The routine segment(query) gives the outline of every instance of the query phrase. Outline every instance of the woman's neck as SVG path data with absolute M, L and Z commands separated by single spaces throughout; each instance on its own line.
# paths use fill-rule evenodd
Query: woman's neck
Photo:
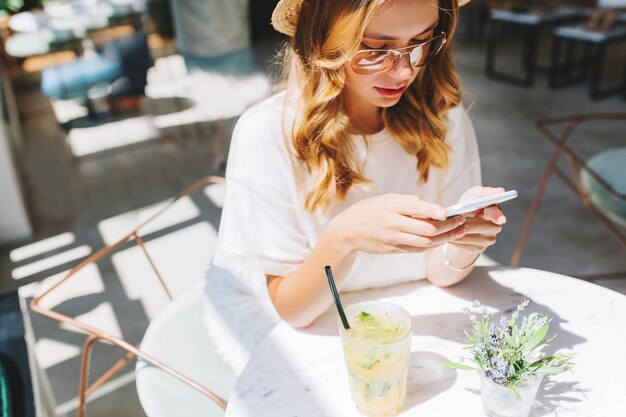
M 346 112 L 349 118 L 352 129 L 356 132 L 362 134 L 372 134 L 378 132 L 383 129 L 384 125 L 382 119 L 382 109 L 372 104 L 367 102 L 351 93 L 347 88 L 344 92 L 344 100 Z

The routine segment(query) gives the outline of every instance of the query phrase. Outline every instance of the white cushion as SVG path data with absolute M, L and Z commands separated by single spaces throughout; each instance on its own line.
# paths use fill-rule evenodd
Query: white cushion
M 236 378 L 230 368 L 224 364 L 217 354 L 208 336 L 203 317 L 203 281 L 189 291 L 177 298 L 160 314 L 150 323 L 141 345 L 141 349 L 160 361 L 202 385 L 224 399 L 228 398 L 234 386 Z M 199 392 L 162 371 L 139 359 L 136 368 L 136 384 L 140 401 L 148 417 L 200 417 L 223 416 L 224 412 L 211 400 Z
M 589 167 L 593 170 L 618 193 L 626 196 L 626 147 L 620 147 L 607 150 L 600 153 L 589 159 L 587 163 Z M 626 200 L 622 200 L 613 196 L 596 180 L 586 171 L 583 170 L 581 174 L 581 185 L 589 195 L 591 201 L 596 208 L 615 223 L 626 228 Z

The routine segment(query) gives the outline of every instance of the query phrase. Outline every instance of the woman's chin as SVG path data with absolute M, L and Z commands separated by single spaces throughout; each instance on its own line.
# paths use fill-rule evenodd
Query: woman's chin
M 399 96 L 390 98 L 384 97 L 377 97 L 374 101 L 373 99 L 374 104 L 378 107 L 383 108 L 391 107 L 397 104 L 400 100 L 402 96 L 401 95 Z

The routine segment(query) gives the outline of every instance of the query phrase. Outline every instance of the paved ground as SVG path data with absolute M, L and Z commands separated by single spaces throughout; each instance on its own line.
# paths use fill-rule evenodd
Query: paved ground
M 199 178 L 221 172 L 234 118 L 253 102 L 268 93 L 269 83 L 263 73 L 242 79 L 217 75 L 186 77 L 179 56 L 159 58 L 150 74 L 149 90 L 140 116 L 114 119 L 95 125 L 82 117 L 85 109 L 73 102 L 49 103 L 35 87 L 21 86 L 18 93 L 26 145 L 22 155 L 25 183 L 37 235 L 33 240 L 0 248 L 0 292 L 21 286 L 25 294 L 49 284 L 79 260 L 111 242 L 158 209 L 159 205 Z M 519 190 L 520 198 L 505 205 L 509 220 L 497 244 L 486 253 L 493 261 L 508 264 L 536 186 L 553 148 L 533 127 L 537 119 L 578 113 L 626 111 L 626 103 L 617 98 L 589 101 L 584 85 L 551 92 L 541 75 L 532 89 L 524 89 L 484 79 L 483 71 L 484 51 L 480 42 L 469 33 L 458 46 L 458 63 L 482 153 L 484 184 Z M 139 342 L 149 320 L 168 302 L 163 292 L 154 284 L 137 248 L 127 248 L 96 267 L 88 268 L 78 282 L 61 289 L 49 303 L 62 311 L 98 325 L 133 342 Z M 551 181 L 532 230 L 521 265 L 577 276 L 584 274 L 626 270 L 624 253 L 603 227 L 558 180 Z M 220 187 L 214 186 L 185 200 L 163 221 L 147 233 L 148 245 L 176 295 L 200 278 L 208 262 L 219 221 Z M 32 317 L 37 340 L 36 355 L 51 385 L 58 413 L 73 415 L 83 335 L 61 329 L 46 318 Z M 107 415 L 130 416 L 143 415 L 134 390 L 132 368 L 106 388 L 109 394 L 92 402 L 89 416 Z M 590 154 L 624 141 L 624 125 L 595 124 L 585 131 L 593 138 L 582 143 L 584 152 Z M 114 361 L 116 353 L 107 346 L 98 348 L 94 355 L 93 375 L 101 372 Z M 273 40 L 255 46 L 260 68 L 275 46 Z M 598 282 L 626 294 L 626 277 Z M 57 122 L 78 117 L 79 126 L 66 135 Z M 507 66 L 517 65 L 513 47 L 502 47 Z M 616 53 L 613 68 L 621 68 Z

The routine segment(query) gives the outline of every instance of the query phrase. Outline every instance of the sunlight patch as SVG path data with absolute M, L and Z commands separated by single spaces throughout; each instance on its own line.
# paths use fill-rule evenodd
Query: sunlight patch
M 122 214 L 99 222 L 98 227 L 103 239 L 106 244 L 112 244 L 139 225 L 146 221 L 169 205 L 172 200 L 169 200 L 131 211 Z M 175 225 L 185 221 L 190 220 L 199 216 L 201 212 L 189 197 L 183 197 L 175 203 L 175 205 L 145 227 L 141 229 L 140 235 L 146 235 Z
M 82 351 L 81 347 L 58 341 L 46 338 L 42 338 L 37 341 L 35 348 L 38 365 L 43 369 L 47 369 L 76 357 L 80 356 Z
M 15 249 L 10 252 L 9 257 L 12 262 L 20 262 L 25 260 L 72 244 L 75 240 L 75 236 L 70 231 L 62 234 L 43 239 Z
M 135 144 L 154 140 L 160 138 L 160 131 L 156 128 L 152 115 L 147 115 L 106 123 L 92 127 L 71 129 L 68 135 L 68 140 L 71 149 L 74 156 L 79 157 L 124 147 Z
M 12 272 L 12 276 L 14 280 L 22 279 L 53 268 L 87 256 L 91 254 L 93 249 L 88 245 L 83 245 L 69 250 L 26 265 L 15 268 Z

